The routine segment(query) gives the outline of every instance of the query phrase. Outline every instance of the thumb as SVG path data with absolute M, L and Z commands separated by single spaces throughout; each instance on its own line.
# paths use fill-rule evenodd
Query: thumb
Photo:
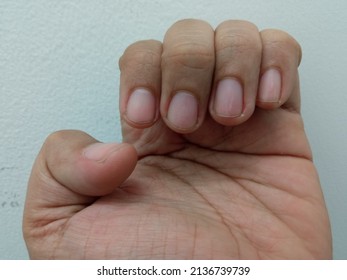
M 105 195 L 110 193 L 129 177 L 136 165 L 137 161 L 137 155 L 133 146 L 123 143 L 111 143 L 105 144 L 99 142 L 89 135 L 80 131 L 71 131 L 67 130 L 53 133 L 46 140 L 34 164 L 29 182 L 26 201 L 25 212 L 37 209 L 86 204 L 91 203 L 96 197 Z

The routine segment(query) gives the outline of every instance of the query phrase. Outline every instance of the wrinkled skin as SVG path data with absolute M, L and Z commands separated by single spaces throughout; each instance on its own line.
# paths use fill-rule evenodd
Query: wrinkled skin
M 122 115 L 123 139 L 127 144 L 114 144 L 122 147 L 104 160 L 90 163 L 83 156 L 83 149 L 96 141 L 87 134 L 77 131 L 63 131 L 52 134 L 45 143 L 34 165 L 29 184 L 23 225 L 24 235 L 31 258 L 87 259 L 331 259 L 331 237 L 328 217 L 317 173 L 312 161 L 312 157 L 299 108 L 299 84 L 296 70 L 292 88 L 287 98 L 277 105 L 257 104 L 246 119 L 237 124 L 227 125 L 215 118 L 211 112 L 207 112 L 198 128 L 183 133 L 172 128 L 161 112 L 154 122 L 142 127 L 130 122 Z M 121 63 L 122 75 L 127 75 L 127 65 Z

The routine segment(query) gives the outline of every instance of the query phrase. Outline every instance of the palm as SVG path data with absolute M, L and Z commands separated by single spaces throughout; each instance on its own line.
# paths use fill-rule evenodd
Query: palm
M 134 173 L 124 185 L 114 193 L 99 200 L 75 216 L 75 225 L 84 230 L 89 229 L 89 234 L 84 234 L 92 245 L 85 252 L 87 258 L 292 258 L 310 258 L 321 257 L 318 244 L 327 237 L 318 237 L 328 233 L 325 217 L 325 210 L 314 168 L 309 158 L 310 152 L 303 130 L 300 115 L 281 109 L 268 111 L 258 110 L 249 121 L 242 125 L 234 128 L 225 128 L 207 119 L 200 131 L 186 136 L 175 134 L 160 122 L 150 129 L 140 130 L 131 129 L 132 133 L 127 133 L 127 128 L 124 124 L 124 139 L 132 142 L 138 147 L 141 158 Z M 200 135 L 203 131 L 207 131 L 206 135 Z

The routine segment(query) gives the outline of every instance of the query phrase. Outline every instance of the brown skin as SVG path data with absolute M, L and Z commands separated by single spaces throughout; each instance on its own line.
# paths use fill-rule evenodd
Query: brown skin
M 332 257 L 330 225 L 320 185 L 300 113 L 300 94 L 297 68 L 301 58 L 300 47 L 292 37 L 282 31 L 270 30 L 259 32 L 253 24 L 242 21 L 226 21 L 214 30 L 205 22 L 194 20 L 184 20 L 173 25 L 166 34 L 163 44 L 156 41 L 142 41 L 129 46 L 120 61 L 121 75 L 120 109 L 122 116 L 123 144 L 98 145 L 92 161 L 85 152 L 96 140 L 81 131 L 59 131 L 48 137 L 35 162 L 29 183 L 23 223 L 24 236 L 31 258 L 38 259 L 278 259 L 328 259 Z M 218 82 L 226 77 L 238 79 L 243 86 L 243 114 L 234 118 L 216 115 L 213 104 Z M 189 128 L 176 127 L 168 119 L 168 108 L 173 94 L 179 90 L 189 90 L 199 101 L 197 124 Z M 138 88 L 148 88 L 155 97 L 155 119 L 149 122 L 132 122 L 127 117 L 127 103 L 132 90 Z M 259 80 L 264 72 L 271 67 L 278 69 L 281 74 L 281 92 L 279 102 L 260 102 Z

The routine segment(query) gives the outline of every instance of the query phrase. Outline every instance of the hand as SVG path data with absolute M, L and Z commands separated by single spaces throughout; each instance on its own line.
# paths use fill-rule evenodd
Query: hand
M 301 46 L 289 35 L 279 30 L 265 30 L 261 32 L 251 23 L 242 21 L 226 21 L 213 30 L 206 22 L 195 20 L 183 20 L 173 25 L 167 32 L 163 43 L 151 40 L 138 42 L 128 47 L 120 60 L 121 77 L 120 106 L 124 143 L 101 144 L 81 131 L 60 131 L 49 136 L 37 158 L 29 182 L 23 225 L 24 235 L 31 258 L 86 259 L 318 259 L 331 258 L 331 235 L 327 212 L 300 113 L 298 66 L 301 58 Z

